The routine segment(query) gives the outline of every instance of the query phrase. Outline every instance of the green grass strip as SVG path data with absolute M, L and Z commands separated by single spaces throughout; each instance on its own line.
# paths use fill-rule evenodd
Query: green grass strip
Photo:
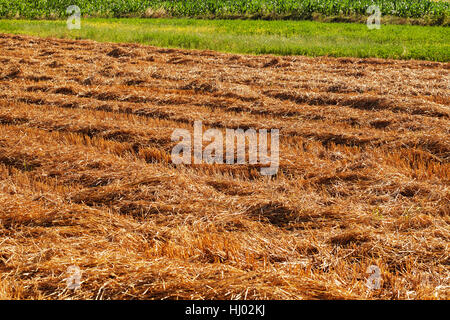
M 450 61 L 450 34 L 449 27 L 400 25 L 381 25 L 381 29 L 369 30 L 365 24 L 345 23 L 327 23 L 312 21 L 274 21 L 252 20 L 208 20 L 184 19 L 113 19 L 91 18 L 82 20 L 81 30 L 68 30 L 66 21 L 0 20 L 0 32 L 5 33 L 26 34 L 47 37 L 82 39 L 90 39 L 105 42 L 126 42 L 148 44 L 156 46 L 195 49 L 208 49 L 225 52 L 252 54 L 298 55 L 346 57 L 372 57 L 402 59 L 414 59 L 446 62 Z

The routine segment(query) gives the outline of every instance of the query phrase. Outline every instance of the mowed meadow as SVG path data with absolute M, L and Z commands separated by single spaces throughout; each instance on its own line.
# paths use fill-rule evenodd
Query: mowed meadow
M 449 2 L 421 0 L 247 0 L 97 0 L 56 0 L 38 1 L 0 0 L 0 299 L 403 299 L 450 299 L 450 62 Z M 177 129 L 193 133 L 194 122 L 202 121 L 202 130 L 215 129 L 225 136 L 228 129 L 279 130 L 279 168 L 274 176 L 261 176 L 261 164 L 173 164 L 171 154 L 177 143 L 170 138 Z M 382 17 L 381 29 L 368 30 L 366 23 L 370 4 L 378 4 Z M 81 30 L 69 30 L 66 21 L 70 4 L 81 9 Z M 70 286 L 73 267 L 80 268 L 79 288 Z M 371 286 L 374 267 L 379 271 L 379 288 Z
M 450 189 L 449 63 L 352 58 L 251 56 L 202 51 L 167 49 L 135 44 L 100 43 L 88 40 L 65 40 L 4 34 L 0 35 L 0 299 L 440 299 L 449 299 Z M 261 177 L 258 166 L 205 164 L 175 166 L 169 157 L 174 144 L 169 137 L 176 128 L 191 130 L 195 120 L 202 120 L 205 128 L 280 129 L 280 169 L 274 177 Z M 66 288 L 67 269 L 74 264 L 82 270 L 81 287 L 76 290 Z M 381 289 L 367 289 L 368 268 L 373 265 L 381 270 Z

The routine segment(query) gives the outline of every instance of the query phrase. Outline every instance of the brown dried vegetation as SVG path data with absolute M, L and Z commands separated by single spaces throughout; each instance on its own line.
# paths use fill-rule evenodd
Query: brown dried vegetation
M 249 56 L 158 48 L 131 44 L 101 44 L 96 42 L 48 39 L 0 34 L 0 298 L 9 299 L 335 299 L 377 298 L 388 299 L 448 299 L 450 295 L 450 110 L 449 65 L 443 63 L 370 59 Z M 280 128 L 280 172 L 273 178 L 262 177 L 254 166 L 201 165 L 176 167 L 170 163 L 171 133 L 176 128 L 192 129 L 194 120 L 202 120 L 206 128 Z M 64 279 L 69 265 L 78 265 L 83 272 L 81 290 L 67 290 Z M 373 291 L 366 289 L 367 266 L 378 265 L 382 274 L 382 289 Z

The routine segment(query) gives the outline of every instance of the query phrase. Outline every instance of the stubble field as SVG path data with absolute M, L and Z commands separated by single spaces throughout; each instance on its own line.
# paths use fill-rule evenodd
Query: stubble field
M 159 48 L 133 44 L 115 44 L 0 34 L 0 299 L 299 299 L 446 299 L 450 298 L 450 70 L 449 63 L 372 59 L 253 56 Z M 172 131 L 179 128 L 192 130 L 193 122 L 202 119 L 205 128 L 280 129 L 280 169 L 275 177 L 262 177 L 255 165 L 208 165 L 176 166 L 171 163 Z M 81 288 L 75 291 L 66 288 L 67 268 L 75 264 L 82 272 Z M 373 264 L 381 269 L 381 289 L 368 290 L 366 269 Z

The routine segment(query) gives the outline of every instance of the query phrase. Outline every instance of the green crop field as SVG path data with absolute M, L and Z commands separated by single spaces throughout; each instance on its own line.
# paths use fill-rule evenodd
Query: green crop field
M 339 16 L 366 15 L 367 8 L 372 5 L 377 5 L 380 9 L 382 15 L 406 18 L 416 18 L 425 19 L 428 24 L 446 24 L 450 15 L 450 3 L 443 1 L 419 0 L 173 0 L 169 1 L 153 0 L 46 0 L 39 1 L 30 0 L 0 0 L 0 17 L 7 18 L 15 17 L 30 18 L 53 18 L 66 16 L 66 8 L 71 5 L 76 5 L 80 7 L 83 15 L 88 16 L 116 17 L 135 16 L 166 16 L 189 17 L 224 18 L 230 17 L 261 18 L 311 19 L 317 14 L 324 16 Z
M 419 59 L 439 61 L 449 61 L 449 47 L 450 3 L 446 1 L 418 0 L 169 0 L 45 0 L 41 1 L 27 0 L 0 0 L 0 32 L 30 34 L 41 36 L 120 42 L 134 42 L 166 47 L 176 47 L 196 49 L 209 49 L 228 52 L 256 54 L 373 57 L 403 59 Z M 368 15 L 367 10 L 373 4 L 377 5 L 382 13 L 382 30 L 369 30 L 365 24 Z M 68 30 L 65 21 L 69 15 L 67 8 L 73 4 L 80 8 L 83 25 L 81 30 Z M 331 23 L 327 22 L 363 22 L 359 23 Z M 317 20 L 321 21 L 297 21 L 293 20 Z M 160 19 L 141 19 L 151 17 Z

